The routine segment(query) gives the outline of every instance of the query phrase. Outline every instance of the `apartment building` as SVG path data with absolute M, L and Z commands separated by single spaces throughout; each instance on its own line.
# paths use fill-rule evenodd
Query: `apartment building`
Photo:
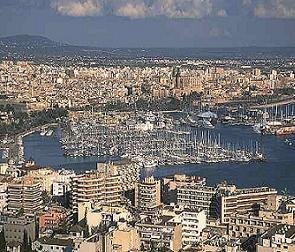
M 159 217 L 153 216 L 155 217 L 147 217 L 143 219 L 135 225 L 139 233 L 140 237 L 140 241 L 145 250 L 150 250 L 152 245 L 156 248 L 161 248 L 165 247 L 173 251 L 179 251 L 182 247 L 182 237 L 181 224 L 173 223 L 171 220 L 174 218 L 171 216 L 165 216 Z
M 294 252 L 295 250 L 295 226 L 293 225 L 282 224 L 275 226 L 267 231 L 259 237 L 257 246 L 256 247 L 256 251 L 259 252 Z
M 235 185 L 221 184 L 218 187 L 218 193 L 217 202 L 218 214 L 220 218 L 222 223 L 228 223 L 231 216 L 235 214 L 244 214 L 253 213 L 255 209 L 259 205 L 267 205 L 268 198 L 272 195 L 276 195 L 277 191 L 274 189 L 266 187 L 240 189 L 237 189 Z
M 247 238 L 253 235 L 261 234 L 263 233 L 272 227 L 277 225 L 280 223 L 278 220 L 264 219 L 265 218 L 249 215 L 241 215 L 235 214 L 229 218 L 229 223 L 227 224 L 228 230 L 228 235 L 231 237 L 243 238 Z
M 177 190 L 177 204 L 183 206 L 185 206 L 189 208 L 196 208 L 203 209 L 208 217 L 210 213 L 214 211 L 212 203 L 215 195 L 216 193 L 216 188 L 212 187 L 195 184 L 190 185 L 188 182 L 188 184 L 184 184 L 178 187 Z
M 206 226 L 206 214 L 204 210 L 190 209 L 185 208 L 180 215 L 181 219 L 182 233 L 182 242 L 183 246 L 195 246 L 200 240 L 202 231 Z
M 205 211 L 201 209 L 195 208 L 189 208 L 172 204 L 170 206 L 166 205 L 161 208 L 160 215 L 167 218 L 172 217 L 172 219 L 168 222 L 181 225 L 182 239 L 182 243 L 183 247 L 188 246 L 192 247 L 199 243 L 202 238 L 203 231 L 207 225 L 207 217 Z
M 129 212 L 125 207 L 117 206 L 106 206 L 98 205 L 96 206 L 90 202 L 85 202 L 83 203 L 79 203 L 78 206 L 78 220 L 79 222 L 83 220 L 83 218 L 86 222 L 89 230 L 90 235 L 94 229 L 95 231 L 100 225 L 104 225 L 108 226 L 113 222 L 125 221 L 129 222 L 133 220 L 134 220 L 132 213 Z
M 194 176 L 188 176 L 184 174 L 176 174 L 173 176 L 164 178 L 163 181 L 163 185 L 168 187 L 170 191 L 171 190 L 176 190 L 179 186 L 184 185 L 189 185 L 187 184 L 194 185 L 203 185 L 203 187 L 206 183 L 206 178 L 202 177 Z
M 53 230 L 58 228 L 60 224 L 60 223 L 68 221 L 69 215 L 69 211 L 66 209 L 62 207 L 52 207 L 47 211 L 40 215 L 39 216 L 39 233 L 48 229 Z
M 52 194 L 53 196 L 62 197 L 66 196 L 67 194 L 71 189 L 70 182 L 71 184 L 71 178 L 75 176 L 75 175 L 74 171 L 66 170 L 59 170 L 56 175 L 52 182 Z
M 16 179 L 9 184 L 7 188 L 7 212 L 10 214 L 16 214 L 22 212 L 28 216 L 33 216 L 37 213 L 41 211 L 43 207 L 42 192 L 40 183 L 36 183 L 32 178 L 28 177 L 24 177 L 20 179 Z
M 151 177 L 147 177 L 140 183 L 138 183 L 136 188 L 135 189 L 135 207 L 136 207 L 142 210 L 152 210 L 160 206 L 161 204 L 161 184 L 160 180 L 155 180 L 153 176 Z
M 188 176 L 184 174 L 175 174 L 174 176 L 170 176 L 165 178 L 163 178 L 163 202 L 166 204 L 172 203 L 176 203 L 177 201 L 177 188 L 183 185 L 203 185 L 203 187 L 206 183 L 206 178 L 202 177 L 192 176 Z
M 7 203 L 7 184 L 3 183 L 4 184 L 0 183 L 0 213 L 4 213 L 2 212 L 6 209 Z
M 140 164 L 129 159 L 121 159 L 123 160 L 119 160 L 107 163 L 98 163 L 97 165 L 103 169 L 113 169 L 114 166 L 116 170 L 117 169 L 118 173 L 121 177 L 122 183 L 122 189 L 125 191 L 131 190 L 135 189 L 136 184 L 139 180 L 140 176 L 140 168 L 141 168 Z
M 202 238 L 203 232 L 207 225 L 207 217 L 205 211 L 201 209 L 195 208 L 189 208 L 172 204 L 170 205 L 165 205 L 162 209 L 161 207 L 160 215 L 168 218 L 171 217 L 173 218 L 168 222 L 182 225 L 181 226 L 182 238 L 182 244 L 185 248 L 185 246 L 194 246 L 199 243 Z
M 108 167 L 103 165 L 98 165 L 96 170 L 87 172 L 73 177 L 71 183 L 72 189 L 70 201 L 73 212 L 76 213 L 78 212 L 78 203 L 88 202 L 92 202 L 97 203 L 104 205 L 116 206 L 121 204 L 122 196 L 122 181 L 117 169 L 115 166 Z
M 258 216 L 265 219 L 270 220 L 274 220 L 280 223 L 281 224 L 285 224 L 294 225 L 294 213 L 288 210 L 282 210 L 274 211 L 266 209 L 260 209 L 258 213 Z
M 61 239 L 45 237 L 38 238 L 38 239 L 32 243 L 32 249 L 37 252 L 49 251 L 54 252 L 58 252 L 62 251 L 67 252 L 72 252 L 73 250 L 74 244 L 72 240 L 70 239 Z
M 4 224 L 4 229 L 5 241 L 6 241 L 8 245 L 18 244 L 22 244 L 24 241 L 25 233 L 28 240 L 34 241 L 37 236 L 36 229 L 35 220 L 34 218 L 22 215 L 17 217 L 9 216 Z
M 140 238 L 138 230 L 136 228 L 129 225 L 125 222 L 121 223 L 118 223 L 118 227 L 111 233 L 111 242 L 113 251 L 123 252 L 134 251 L 138 251 L 140 248 Z
M 28 176 L 32 178 L 35 183 L 40 183 L 42 191 L 47 191 L 45 192 L 51 193 L 52 189 L 52 183 L 57 174 L 53 169 L 49 168 L 40 168 L 34 165 L 34 162 L 32 166 L 26 166 L 22 169 L 26 171 L 27 175 Z

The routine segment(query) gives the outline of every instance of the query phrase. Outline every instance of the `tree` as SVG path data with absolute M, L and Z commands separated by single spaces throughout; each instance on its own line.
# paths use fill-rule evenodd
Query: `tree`
M 0 234 L 0 252 L 2 252 L 6 251 L 6 243 L 4 233 L 4 229 Z
M 46 191 L 42 191 L 42 196 L 41 194 L 42 198 L 42 199 L 44 203 L 44 204 L 48 204 L 49 203 L 51 199 L 49 195 Z
M 31 239 L 29 238 L 26 230 L 24 230 L 23 242 L 21 246 L 21 252 L 30 252 L 32 251 L 31 244 Z
M 150 243 L 150 252 L 156 252 L 157 251 L 156 244 L 155 242 L 151 240 Z
M 165 252 L 170 250 L 167 248 L 168 247 L 163 246 L 159 248 L 158 251 L 161 252 Z
M 28 232 L 24 231 L 23 240 L 21 247 L 21 252 L 26 252 L 26 249 L 28 245 L 28 238 L 27 233 Z
M 141 251 L 145 251 L 144 243 L 141 243 L 140 250 Z
M 33 251 L 32 250 L 32 242 L 30 237 L 29 236 L 28 247 L 27 248 L 29 252 Z

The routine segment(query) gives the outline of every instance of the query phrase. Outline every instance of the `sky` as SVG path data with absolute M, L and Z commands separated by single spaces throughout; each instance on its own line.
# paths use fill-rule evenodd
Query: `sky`
M 79 45 L 84 45 L 104 47 L 234 47 L 257 46 L 295 46 L 295 0 L 0 0 L 0 37 L 20 34 L 41 35 L 56 41 Z

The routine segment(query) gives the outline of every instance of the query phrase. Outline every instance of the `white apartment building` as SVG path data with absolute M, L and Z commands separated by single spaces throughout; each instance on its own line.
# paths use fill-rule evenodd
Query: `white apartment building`
M 71 177 L 72 179 L 75 175 L 74 171 L 64 170 L 59 170 L 58 173 L 54 179 L 52 183 L 52 195 L 55 196 L 65 196 L 67 192 L 69 192 L 71 189 Z
M 206 215 L 205 210 L 197 211 L 199 210 L 193 209 L 184 209 L 181 214 L 182 235 L 182 242 L 183 246 L 192 246 L 197 244 L 200 240 L 201 234 L 203 230 L 206 226 Z

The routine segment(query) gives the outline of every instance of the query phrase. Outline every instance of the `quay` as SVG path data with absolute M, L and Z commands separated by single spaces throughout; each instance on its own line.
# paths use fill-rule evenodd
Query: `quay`
M 5 159 L 10 160 L 16 163 L 22 163 L 25 161 L 24 158 L 23 137 L 27 136 L 36 132 L 38 132 L 44 129 L 50 128 L 54 128 L 58 127 L 58 123 L 49 123 L 51 124 L 47 124 L 32 128 L 16 135 L 12 136 L 9 137 L 1 141 L 0 145 L 0 149 L 2 149 L 5 153 L 6 154 L 2 157 Z

